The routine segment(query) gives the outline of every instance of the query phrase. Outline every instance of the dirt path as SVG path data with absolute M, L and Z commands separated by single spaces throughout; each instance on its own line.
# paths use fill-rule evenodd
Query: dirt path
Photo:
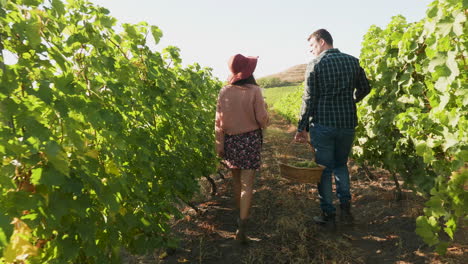
M 184 209 L 185 218 L 174 223 L 174 229 L 180 240 L 180 247 L 169 254 L 160 250 L 151 255 L 127 258 L 127 263 L 204 263 L 208 264 L 255 263 L 462 263 L 468 254 L 466 228 L 460 231 L 447 256 L 443 257 L 433 254 L 430 250 L 415 233 L 415 218 L 422 213 L 423 200 L 408 190 L 403 190 L 403 200 L 397 203 L 394 198 L 394 183 L 384 171 L 374 171 L 377 181 L 368 181 L 364 174 L 350 162 L 353 200 L 353 210 L 356 221 L 353 227 L 342 226 L 338 221 L 336 232 L 332 232 L 315 225 L 312 221 L 313 216 L 320 213 L 318 203 L 316 186 L 309 184 L 295 184 L 281 178 L 277 164 L 278 157 L 285 152 L 294 134 L 294 129 L 278 116 L 274 116 L 272 124 L 265 133 L 263 156 L 263 166 L 256 179 L 249 235 L 252 241 L 248 246 L 241 246 L 234 239 L 236 213 L 232 210 L 233 206 L 230 176 L 217 180 L 218 194 L 197 205 L 203 212 L 198 214 L 188 207 Z M 310 154 L 308 149 L 296 145 L 292 150 L 292 155 L 302 156 Z

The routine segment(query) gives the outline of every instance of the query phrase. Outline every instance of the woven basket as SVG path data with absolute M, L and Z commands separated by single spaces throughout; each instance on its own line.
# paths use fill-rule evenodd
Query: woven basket
M 304 183 L 316 183 L 320 182 L 321 177 L 322 173 L 325 168 L 324 166 L 320 165 L 314 168 L 309 168 L 297 167 L 287 164 L 292 159 L 289 159 L 284 156 L 280 162 L 279 160 L 280 173 L 282 177 L 287 179 L 293 182 Z M 309 141 L 309 144 L 312 148 L 313 160 L 315 156 L 314 149 Z M 287 148 L 290 149 L 291 145 Z

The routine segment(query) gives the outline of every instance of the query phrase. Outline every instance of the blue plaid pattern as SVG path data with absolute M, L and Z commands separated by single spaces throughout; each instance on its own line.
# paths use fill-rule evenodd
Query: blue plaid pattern
M 298 131 L 309 130 L 309 126 L 314 123 L 337 128 L 353 128 L 357 126 L 356 103 L 362 100 L 370 91 L 370 87 L 366 76 L 364 70 L 360 67 L 358 59 L 350 55 L 342 53 L 337 49 L 329 49 L 323 52 L 309 63 L 306 69 L 306 84 L 304 88 L 303 100 L 298 123 Z

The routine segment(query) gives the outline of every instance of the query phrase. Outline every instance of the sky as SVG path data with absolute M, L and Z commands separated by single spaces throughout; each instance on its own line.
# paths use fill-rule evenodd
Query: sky
M 227 61 L 233 55 L 239 53 L 248 56 L 260 56 L 254 76 L 258 78 L 280 72 L 298 64 L 306 63 L 309 59 L 307 37 L 314 31 L 321 28 L 327 29 L 334 38 L 334 46 L 343 52 L 359 57 L 362 38 L 372 24 L 385 28 L 393 16 L 401 14 L 410 22 L 418 21 L 425 17 L 426 8 L 433 0 L 321 0 L 240 0 L 234 1 L 211 0 L 91 0 L 91 2 L 107 8 L 120 23 L 136 23 L 144 21 L 157 26 L 163 31 L 163 39 L 154 49 L 159 50 L 169 45 L 180 47 L 183 66 L 198 62 L 201 66 L 213 68 L 213 75 L 224 81 L 229 75 Z

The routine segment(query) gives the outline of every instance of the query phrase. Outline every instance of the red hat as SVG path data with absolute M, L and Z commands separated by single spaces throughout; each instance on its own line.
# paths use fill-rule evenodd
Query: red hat
M 256 68 L 258 57 L 246 57 L 240 54 L 235 54 L 237 55 L 232 56 L 229 61 L 228 63 L 229 69 L 231 73 L 228 78 L 228 82 L 231 84 L 243 79 L 245 79 L 251 76 Z

